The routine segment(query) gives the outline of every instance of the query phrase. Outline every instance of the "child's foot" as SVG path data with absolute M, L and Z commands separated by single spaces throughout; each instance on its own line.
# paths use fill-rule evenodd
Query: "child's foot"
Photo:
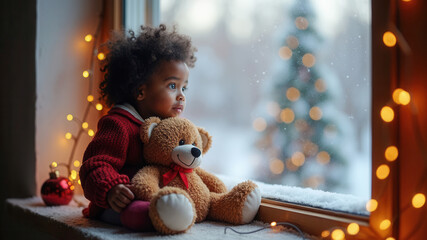
M 149 214 L 149 202 L 137 200 L 130 203 L 120 214 L 120 219 L 123 226 L 132 230 L 137 231 L 147 232 L 154 231 L 154 228 L 150 219 Z

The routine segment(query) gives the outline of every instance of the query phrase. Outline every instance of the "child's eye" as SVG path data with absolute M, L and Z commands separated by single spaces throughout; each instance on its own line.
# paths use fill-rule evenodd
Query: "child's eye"
M 175 83 L 171 83 L 167 86 L 171 89 L 176 89 L 176 84 Z
M 188 88 L 187 87 L 183 87 L 182 90 L 184 93 Z

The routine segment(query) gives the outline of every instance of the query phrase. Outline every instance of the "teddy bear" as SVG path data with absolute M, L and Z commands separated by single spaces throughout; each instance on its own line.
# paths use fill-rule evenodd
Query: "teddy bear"
M 217 177 L 199 167 L 203 156 L 210 148 L 212 143 L 212 138 L 206 130 L 196 126 L 187 119 L 174 117 L 161 120 L 155 116 L 145 120 L 142 124 L 140 134 L 143 144 L 143 152 L 147 165 L 137 172 L 131 181 L 136 199 L 150 201 L 149 215 L 155 229 L 162 234 L 176 234 L 185 232 L 193 226 L 195 222 L 200 222 L 206 219 L 234 224 L 245 224 L 253 220 L 259 208 L 261 201 L 260 189 L 251 181 L 242 182 L 228 191 L 224 183 Z

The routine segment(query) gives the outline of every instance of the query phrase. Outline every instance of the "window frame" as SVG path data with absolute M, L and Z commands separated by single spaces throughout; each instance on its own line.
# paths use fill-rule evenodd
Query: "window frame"
M 368 216 L 363 216 L 295 204 L 276 201 L 263 198 L 256 219 L 267 223 L 274 222 L 290 222 L 296 225 L 303 231 L 311 235 L 320 236 L 324 230 L 331 232 L 338 228 L 345 231 L 349 223 L 357 223 L 360 227 L 359 233 L 355 236 L 347 235 L 346 239 L 379 239 L 391 236 L 397 236 L 398 230 L 398 223 L 382 231 L 379 226 L 384 219 L 397 220 L 399 213 L 399 187 L 398 174 L 399 166 L 397 162 L 389 164 L 391 175 L 383 180 L 376 178 L 374 170 L 380 165 L 384 163 L 384 149 L 392 144 L 398 147 L 398 123 L 389 123 L 386 127 L 380 117 L 379 113 L 382 107 L 390 101 L 390 93 L 397 84 L 397 51 L 385 48 L 382 42 L 382 34 L 388 29 L 390 20 L 397 20 L 395 1 L 377 0 L 371 0 L 372 12 L 371 46 L 372 52 L 372 86 L 371 90 L 372 102 L 371 116 L 372 128 L 372 170 L 371 179 L 372 188 L 371 196 L 378 201 L 379 207 Z M 146 23 L 150 25 L 158 25 L 160 17 L 159 4 L 156 0 L 146 0 L 146 6 L 144 14 Z M 114 26 L 123 26 L 124 9 L 123 4 L 124 0 L 117 0 L 114 5 Z

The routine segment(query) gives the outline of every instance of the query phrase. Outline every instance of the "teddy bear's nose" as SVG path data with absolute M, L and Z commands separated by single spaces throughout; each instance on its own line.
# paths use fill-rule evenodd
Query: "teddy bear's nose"
M 201 151 L 197 148 L 193 147 L 191 150 L 191 154 L 196 158 L 200 156 L 201 155 Z

